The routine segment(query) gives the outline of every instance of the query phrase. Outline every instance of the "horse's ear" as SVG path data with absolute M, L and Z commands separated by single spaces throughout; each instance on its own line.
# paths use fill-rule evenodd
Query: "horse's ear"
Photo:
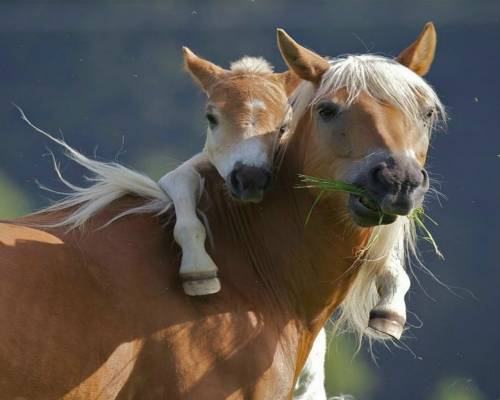
M 403 51 L 400 54 L 395 60 L 404 65 L 419 75 L 422 76 L 426 75 L 430 68 L 434 58 L 437 40 L 436 31 L 433 22 L 429 22 L 425 24 L 424 28 L 415 42 Z
M 225 74 L 226 70 L 196 55 L 187 47 L 182 47 L 183 52 L 185 67 L 199 85 L 207 92 L 211 86 Z
M 300 83 L 301 81 L 300 77 L 295 74 L 294 72 L 290 71 L 279 73 L 275 73 L 274 76 L 278 82 L 285 90 L 287 96 L 290 96 Z
M 318 85 L 324 73 L 328 70 L 330 66 L 327 60 L 310 50 L 303 47 L 296 42 L 282 29 L 277 29 L 277 34 L 278 46 L 285 61 L 291 70 L 297 74 L 300 78 L 311 82 Z

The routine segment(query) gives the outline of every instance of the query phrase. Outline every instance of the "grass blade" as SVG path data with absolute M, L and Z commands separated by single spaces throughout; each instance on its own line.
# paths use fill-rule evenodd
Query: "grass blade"
M 364 196 L 375 204 L 377 204 L 365 190 L 355 185 L 346 182 L 329 180 L 306 175 L 298 175 L 302 183 L 298 188 L 314 188 L 320 190 L 318 195 L 312 205 L 305 222 L 307 224 L 311 216 L 313 210 L 323 195 L 327 191 L 337 191 L 352 194 L 356 196 Z M 427 215 L 422 207 L 414 209 L 408 218 L 413 221 L 419 230 L 423 233 L 422 238 L 431 244 L 436 254 L 440 259 L 444 259 L 444 257 L 431 233 L 424 223 L 425 219 L 427 219 L 436 226 L 438 226 L 437 222 L 428 215 Z

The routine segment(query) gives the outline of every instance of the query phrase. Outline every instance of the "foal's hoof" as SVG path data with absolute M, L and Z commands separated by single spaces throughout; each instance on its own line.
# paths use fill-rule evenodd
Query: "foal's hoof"
M 406 320 L 398 314 L 393 312 L 387 311 L 383 311 L 371 310 L 368 327 L 376 331 L 390 336 L 395 339 L 400 340 L 404 327 Z
M 205 270 L 203 271 L 199 271 L 185 272 L 180 274 L 183 281 L 183 287 L 185 294 L 192 296 L 199 296 L 213 294 L 219 292 L 221 288 L 220 282 L 217 276 L 217 270 Z
M 185 280 L 183 283 L 183 289 L 186 295 L 193 296 L 201 296 L 205 295 L 214 294 L 220 291 L 221 287 L 220 281 L 217 277 L 213 277 L 215 278 L 192 280 Z

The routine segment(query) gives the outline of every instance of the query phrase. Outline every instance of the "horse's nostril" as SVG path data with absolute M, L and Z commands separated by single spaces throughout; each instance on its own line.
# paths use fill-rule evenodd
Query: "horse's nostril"
M 395 183 L 394 179 L 390 170 L 385 164 L 379 164 L 372 169 L 370 173 L 372 182 L 375 188 L 384 189 L 389 190 Z
M 382 170 L 382 166 L 377 166 L 371 170 L 371 175 L 373 182 L 377 183 L 381 181 L 380 176 L 379 176 Z
M 423 179 L 422 182 L 423 185 L 426 185 L 428 182 L 428 174 L 426 170 L 424 169 L 421 170 L 421 171 Z

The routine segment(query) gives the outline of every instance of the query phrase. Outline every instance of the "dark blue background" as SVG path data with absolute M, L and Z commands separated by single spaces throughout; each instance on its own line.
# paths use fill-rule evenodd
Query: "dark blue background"
M 500 398 L 500 318 L 499 314 L 500 262 L 500 215 L 500 1 L 474 1 L 226 1 L 98 2 L 1 2 L 0 11 L 0 172 L 23 189 L 33 208 L 47 205 L 47 195 L 36 188 L 35 178 L 52 187 L 58 187 L 48 158 L 43 157 L 46 146 L 60 150 L 24 125 L 10 102 L 17 102 L 37 125 L 55 133 L 61 129 L 67 142 L 90 155 L 98 144 L 97 156 L 106 160 L 113 159 L 124 143 L 120 161 L 156 176 L 201 149 L 204 139 L 203 96 L 182 70 L 181 45 L 187 45 L 200 54 L 224 66 L 243 55 L 263 55 L 281 70 L 285 69 L 275 43 L 275 27 L 283 27 L 302 43 L 324 55 L 372 52 L 395 55 L 415 39 L 426 20 L 434 20 L 438 33 L 438 52 L 428 78 L 448 107 L 450 118 L 447 133 L 435 134 L 428 167 L 441 184 L 440 190 L 448 197 L 441 204 L 430 198 L 426 209 L 440 224 L 432 230 L 447 259 L 443 262 L 436 260 L 427 246 L 422 246 L 427 267 L 449 286 L 464 287 L 453 294 L 416 268 L 415 272 L 430 296 L 426 296 L 413 279 L 408 306 L 425 323 L 421 329 L 411 329 L 405 342 L 419 356 L 415 358 L 408 352 L 377 347 L 378 365 L 373 367 L 379 383 L 371 399 L 428 399 L 439 381 L 454 376 L 478 388 L 488 400 Z M 63 160 L 63 171 L 70 180 L 81 182 L 81 170 Z

